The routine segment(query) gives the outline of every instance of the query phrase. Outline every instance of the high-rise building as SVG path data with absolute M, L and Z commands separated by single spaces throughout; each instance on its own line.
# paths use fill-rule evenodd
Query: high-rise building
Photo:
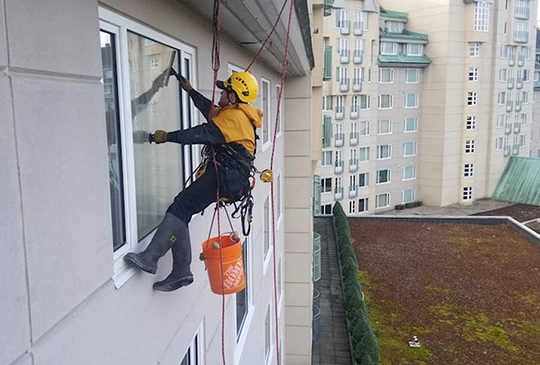
M 317 174 L 320 178 L 322 191 L 320 213 L 327 214 L 334 201 L 341 200 L 345 210 L 351 215 L 367 212 L 372 213 L 403 207 L 416 201 L 438 206 L 472 203 L 476 199 L 490 197 L 510 156 L 529 156 L 532 114 L 536 2 L 523 0 L 491 1 L 448 0 L 403 2 L 398 0 L 385 0 L 375 4 L 376 12 L 368 11 L 373 2 L 346 0 L 334 5 L 324 24 L 326 48 L 323 94 L 323 152 Z

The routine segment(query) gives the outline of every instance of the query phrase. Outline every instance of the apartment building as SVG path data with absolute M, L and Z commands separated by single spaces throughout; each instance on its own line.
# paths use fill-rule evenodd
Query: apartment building
M 361 9 L 364 2 L 344 1 L 341 9 L 334 8 L 326 21 L 327 47 L 338 47 L 326 61 L 327 83 L 323 97 L 324 128 L 323 153 L 317 173 L 321 180 L 321 214 L 326 214 L 334 201 L 340 200 L 349 214 L 378 213 L 416 200 L 431 205 L 469 204 L 478 199 L 490 197 L 510 156 L 528 156 L 531 132 L 534 58 L 533 54 L 535 33 L 536 1 L 517 0 L 497 1 L 442 0 L 405 2 L 396 0 L 382 0 L 377 6 L 378 12 L 369 13 Z M 349 43 L 369 46 L 364 48 L 358 47 L 364 55 L 358 75 L 362 86 L 350 91 L 342 80 L 351 72 L 340 52 Z M 367 16 L 367 32 L 344 36 L 341 23 L 357 12 L 360 22 Z
M 128 0 L 82 1 L 58 0 L 43 2 L 5 0 L 0 8 L 0 121 L 3 131 L 0 145 L 2 186 L 0 190 L 2 247 L 0 271 L 2 325 L 0 331 L 0 365 L 221 364 L 311 364 L 312 268 L 313 235 L 310 190 L 299 192 L 298 186 L 309 186 L 313 175 L 311 112 L 311 70 L 314 64 L 308 2 L 296 0 L 292 9 L 288 67 L 280 114 L 277 110 L 289 12 L 285 12 L 267 48 L 249 69 L 259 82 L 259 97 L 255 105 L 265 112 L 255 159 L 258 169 L 268 168 L 273 157 L 274 201 L 270 184 L 257 183 L 253 192 L 255 202 L 251 232 L 243 238 L 246 288 L 237 294 L 226 296 L 222 313 L 222 297 L 211 292 L 204 263 L 198 259 L 202 243 L 217 232 L 217 223 L 210 233 L 213 206 L 190 221 L 194 284 L 169 294 L 152 290 L 152 283 L 167 276 L 171 268 L 170 253 L 160 260 L 157 275 L 148 275 L 125 265 L 123 257 L 127 252 L 142 250 L 152 237 L 168 206 L 200 161 L 200 146 L 156 145 L 145 142 L 147 133 L 158 129 L 179 130 L 205 122 L 173 77 L 163 89 L 153 82 L 167 68 L 173 52 L 176 56 L 173 67 L 191 80 L 193 86 L 208 98 L 212 98 L 213 83 L 212 60 L 212 1 Z M 219 79 L 226 79 L 231 72 L 246 69 L 276 20 L 283 2 L 246 2 L 233 0 L 221 4 L 220 62 Z M 222 211 L 221 232 L 231 231 Z M 238 220 L 233 221 L 235 231 L 243 232 Z M 151 99 L 141 97 L 152 90 Z
M 534 80 L 534 94 L 533 101 L 534 99 L 533 109 L 534 107 L 533 113 L 531 129 L 530 148 L 530 157 L 535 157 L 540 158 L 540 89 L 540 30 L 536 29 L 536 44 L 535 57 Z

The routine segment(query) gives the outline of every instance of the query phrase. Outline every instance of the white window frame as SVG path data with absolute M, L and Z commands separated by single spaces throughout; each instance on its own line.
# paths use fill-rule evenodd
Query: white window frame
M 404 204 L 412 202 L 416 200 L 416 190 L 411 188 L 407 188 L 407 189 L 401 191 L 401 204 Z M 407 192 L 411 192 L 411 199 L 407 200 L 405 199 L 405 195 Z
M 370 186 L 369 185 L 369 172 L 363 172 L 358 174 L 358 188 L 362 188 Z M 364 185 L 360 185 L 361 180 L 363 180 L 359 177 L 362 176 L 363 174 L 364 176 L 363 181 L 364 179 Z
M 393 109 L 393 94 L 379 94 L 378 97 L 378 109 Z M 383 108 L 382 103 L 383 97 L 388 97 L 388 106 L 384 106 Z
M 472 200 L 473 198 L 473 187 L 471 186 L 466 186 L 468 187 L 463 187 L 463 191 L 462 198 L 464 200 Z
M 367 197 L 363 197 L 365 198 L 359 198 L 358 201 L 358 213 L 360 213 L 367 212 L 369 209 L 369 198 Z M 364 209 L 362 210 L 360 210 L 360 208 L 361 206 L 360 201 L 364 200 L 365 201 L 363 205 Z
M 474 154 L 475 152 L 475 140 L 473 139 L 469 139 L 465 141 L 465 148 L 464 150 L 465 154 Z
M 248 337 L 250 327 L 255 314 L 254 297 L 255 293 L 253 279 L 253 251 L 252 247 L 254 247 L 253 242 L 253 235 L 250 233 L 244 240 L 243 245 L 249 247 L 247 254 L 247 262 L 244 262 L 246 280 L 247 284 L 245 290 L 247 290 L 248 302 L 248 306 L 245 317 L 239 332 L 236 332 L 236 340 L 235 363 L 239 365 L 240 357 Z M 236 320 L 236 309 L 235 312 L 235 332 L 237 323 Z M 236 297 L 235 299 L 235 305 L 236 303 Z
M 380 209 L 388 207 L 391 205 L 391 194 L 389 193 L 383 193 L 381 194 L 377 194 L 375 197 L 375 209 Z M 381 206 L 379 206 L 379 197 L 383 197 L 381 196 L 387 196 L 387 205 Z
M 419 104 L 419 94 L 415 93 L 408 93 L 404 95 L 404 108 L 418 108 Z M 410 103 L 412 97 L 413 104 L 411 105 Z
M 394 83 L 394 69 L 392 68 L 379 68 L 379 83 L 382 84 L 389 84 Z
M 322 151 L 321 165 L 322 167 L 331 166 L 333 165 L 333 150 L 329 150 L 327 151 Z M 330 156 L 329 158 L 326 156 Z
M 371 131 L 371 122 L 369 121 L 360 121 L 359 124 L 359 136 L 369 136 Z
M 277 131 L 276 138 L 280 138 L 283 134 L 284 133 L 283 128 L 284 128 L 283 124 L 284 118 L 284 93 L 283 93 L 280 104 L 279 117 L 277 128 Z M 275 85 L 276 99 L 275 103 L 276 107 L 276 112 L 279 99 L 279 95 L 281 91 L 281 87 L 280 83 Z
M 376 171 L 376 185 L 381 185 L 391 183 L 391 169 L 389 168 L 384 168 L 386 169 L 381 169 Z M 379 175 L 380 177 L 379 172 L 382 171 L 386 171 L 384 170 L 388 171 L 387 176 L 388 180 L 386 181 L 380 182 Z
M 409 117 L 405 119 L 404 118 L 403 131 L 405 133 L 414 133 L 418 131 L 418 118 L 414 117 Z M 411 130 L 407 129 L 408 123 L 408 121 L 412 121 L 413 123 L 414 129 Z
M 463 173 L 463 177 L 466 178 L 470 178 L 474 176 L 474 164 L 472 163 L 466 163 L 465 165 L 464 163 Z
M 475 130 L 476 128 L 476 116 L 467 116 L 466 119 L 466 126 L 465 124 L 466 130 Z
M 359 147 L 358 152 L 359 152 L 358 155 L 359 162 L 368 162 L 370 159 L 370 147 L 368 146 L 361 146 L 363 147 Z M 366 159 L 362 159 L 363 156 L 367 158 Z
M 205 354 L 205 347 L 204 326 L 203 322 L 199 327 L 197 331 L 185 352 L 183 357 L 181 361 L 182 362 L 187 358 L 189 358 L 189 363 L 192 364 L 203 365 L 206 363 Z M 194 347 L 197 351 L 191 351 Z
M 476 106 L 478 102 L 478 93 L 474 91 L 472 91 L 467 93 L 467 106 Z
M 495 149 L 496 151 L 504 149 L 503 148 L 503 137 L 496 137 L 495 142 Z
M 415 180 L 416 178 L 416 166 L 414 165 L 407 165 L 409 166 L 404 166 L 402 169 L 402 181 Z M 410 171 L 410 174 L 408 174 L 408 171 Z
M 478 42 L 473 42 L 469 43 L 469 56 L 472 57 L 479 57 L 480 50 L 481 44 Z
M 382 160 L 391 159 L 392 157 L 392 145 L 390 144 L 386 144 L 382 145 L 377 145 L 377 160 Z M 386 150 L 387 154 L 384 156 L 383 152 Z
M 417 154 L 417 143 L 414 141 L 408 141 L 403 143 L 403 157 L 407 157 L 416 156 Z M 408 145 L 412 145 L 412 152 L 411 154 L 407 154 L 407 147 Z
M 397 43 L 395 42 L 386 42 L 382 41 L 384 42 L 380 42 L 380 54 L 383 55 L 396 55 L 397 53 Z
M 262 213 L 261 217 L 263 217 L 263 272 L 265 276 L 270 263 L 272 255 L 271 254 L 273 246 L 272 218 L 272 214 L 271 210 L 272 208 L 271 199 L 270 195 L 267 195 L 262 206 Z M 266 229 L 265 224 L 268 224 L 268 233 L 266 233 Z M 268 237 L 268 247 L 266 244 L 266 240 Z
M 378 125 L 377 134 L 380 135 L 385 135 L 392 134 L 393 128 L 393 121 L 390 119 L 381 119 L 383 120 L 378 120 Z M 381 130 L 384 128 L 382 127 L 386 127 L 386 131 L 385 132 L 381 132 Z
M 468 74 L 468 81 L 471 82 L 476 82 L 478 81 L 479 69 L 478 67 L 469 67 Z
M 489 30 L 490 4 L 486 1 L 480 1 L 476 3 L 474 15 L 474 30 L 480 32 L 488 32 Z
M 423 46 L 422 44 L 412 43 L 408 43 L 406 48 L 408 57 L 409 56 L 422 56 L 423 54 Z M 418 52 L 413 52 L 414 47 L 415 48 L 418 47 Z
M 359 105 L 361 110 L 367 110 L 371 109 L 371 95 L 369 94 L 360 94 L 359 97 Z
M 271 110 L 271 81 L 263 77 L 261 77 L 260 99 L 261 107 L 264 117 L 263 116 L 262 134 L 261 138 L 262 144 L 262 150 L 263 152 L 271 146 L 272 142 L 272 135 Z M 267 90 L 267 98 L 266 103 L 264 102 L 263 95 L 266 86 Z
M 499 69 L 499 76 L 498 81 L 501 82 L 507 82 L 507 70 L 506 68 L 503 68 Z
M 420 69 L 417 69 L 414 68 L 410 69 L 406 69 L 405 72 L 405 83 L 409 84 L 413 84 L 421 82 L 420 81 Z M 415 76 L 413 80 L 414 81 L 410 81 L 410 75 L 413 74 L 413 72 Z

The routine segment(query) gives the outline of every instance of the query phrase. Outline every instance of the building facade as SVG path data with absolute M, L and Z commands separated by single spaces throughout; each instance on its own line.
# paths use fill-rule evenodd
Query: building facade
M 250 234 L 243 238 L 247 288 L 235 295 L 226 296 L 222 313 L 222 297 L 211 293 L 204 263 L 198 259 L 202 243 L 217 232 L 217 223 L 211 232 L 213 206 L 190 221 L 195 283 L 172 293 L 153 292 L 151 284 L 169 274 L 171 267 L 170 254 L 161 259 L 155 277 L 124 265 L 123 257 L 127 252 L 141 250 L 149 242 L 173 197 L 181 190 L 200 161 L 200 147 L 146 144 L 147 133 L 158 129 L 179 130 L 205 122 L 173 77 L 165 88 L 155 81 L 171 63 L 205 96 L 212 98 L 212 1 L 127 0 L 30 2 L 5 0 L 0 8 L 0 123 L 4 130 L 1 138 L 1 229 L 3 240 L 0 272 L 2 324 L 0 331 L 0 365 L 83 364 L 222 364 L 274 364 L 278 363 L 303 364 L 311 363 L 312 243 L 311 191 L 299 194 L 298 186 L 309 186 L 314 172 L 311 119 L 311 72 L 313 57 L 309 25 L 311 12 L 307 2 L 296 1 L 292 16 L 288 71 L 279 115 L 276 106 L 281 89 L 282 59 L 286 41 L 287 11 L 267 48 L 250 69 L 259 81 L 259 96 L 255 105 L 265 112 L 255 162 L 259 169 L 269 168 L 273 159 L 274 200 L 269 185 L 258 181 L 254 190 L 253 222 Z M 221 5 L 221 65 L 219 79 L 248 66 L 276 20 L 282 4 L 274 1 L 246 4 L 236 0 Z M 221 231 L 243 231 L 237 219 L 231 228 L 222 213 Z
M 352 41 L 364 55 L 359 71 L 361 86 L 351 88 L 347 96 L 341 95 L 345 87 L 337 90 L 328 86 L 322 98 L 336 104 L 322 107 L 329 112 L 322 123 L 327 126 L 323 140 L 323 154 L 317 174 L 321 179 L 321 214 L 327 214 L 334 201 L 340 200 L 348 214 L 375 213 L 402 207 L 419 200 L 428 205 L 470 204 L 477 199 L 490 197 L 511 155 L 528 156 L 530 149 L 533 84 L 536 2 L 523 0 L 493 1 L 470 1 L 450 0 L 409 2 L 384 0 L 377 4 L 378 12 L 362 10 L 366 2 L 345 1 L 332 11 L 325 24 L 328 35 L 328 46 L 339 49 L 326 61 L 342 63 L 336 67 L 327 67 L 328 85 L 341 80 L 347 71 L 356 75 L 355 66 L 343 65 L 344 57 L 334 57 Z M 350 16 L 367 25 L 363 30 L 344 35 L 341 25 Z M 352 114 L 339 114 L 342 106 Z M 330 107 L 337 112 L 333 116 Z

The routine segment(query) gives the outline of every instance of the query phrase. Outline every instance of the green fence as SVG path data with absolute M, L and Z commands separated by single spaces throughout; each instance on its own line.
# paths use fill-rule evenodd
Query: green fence
M 336 202 L 333 209 L 334 227 L 339 254 L 340 269 L 342 276 L 342 282 L 344 294 L 344 306 L 353 360 L 358 365 L 373 365 L 378 363 L 380 358 L 379 347 L 368 318 L 368 311 L 364 301 L 364 296 L 361 283 L 358 276 L 358 261 L 351 243 L 351 234 L 346 215 L 340 203 Z

